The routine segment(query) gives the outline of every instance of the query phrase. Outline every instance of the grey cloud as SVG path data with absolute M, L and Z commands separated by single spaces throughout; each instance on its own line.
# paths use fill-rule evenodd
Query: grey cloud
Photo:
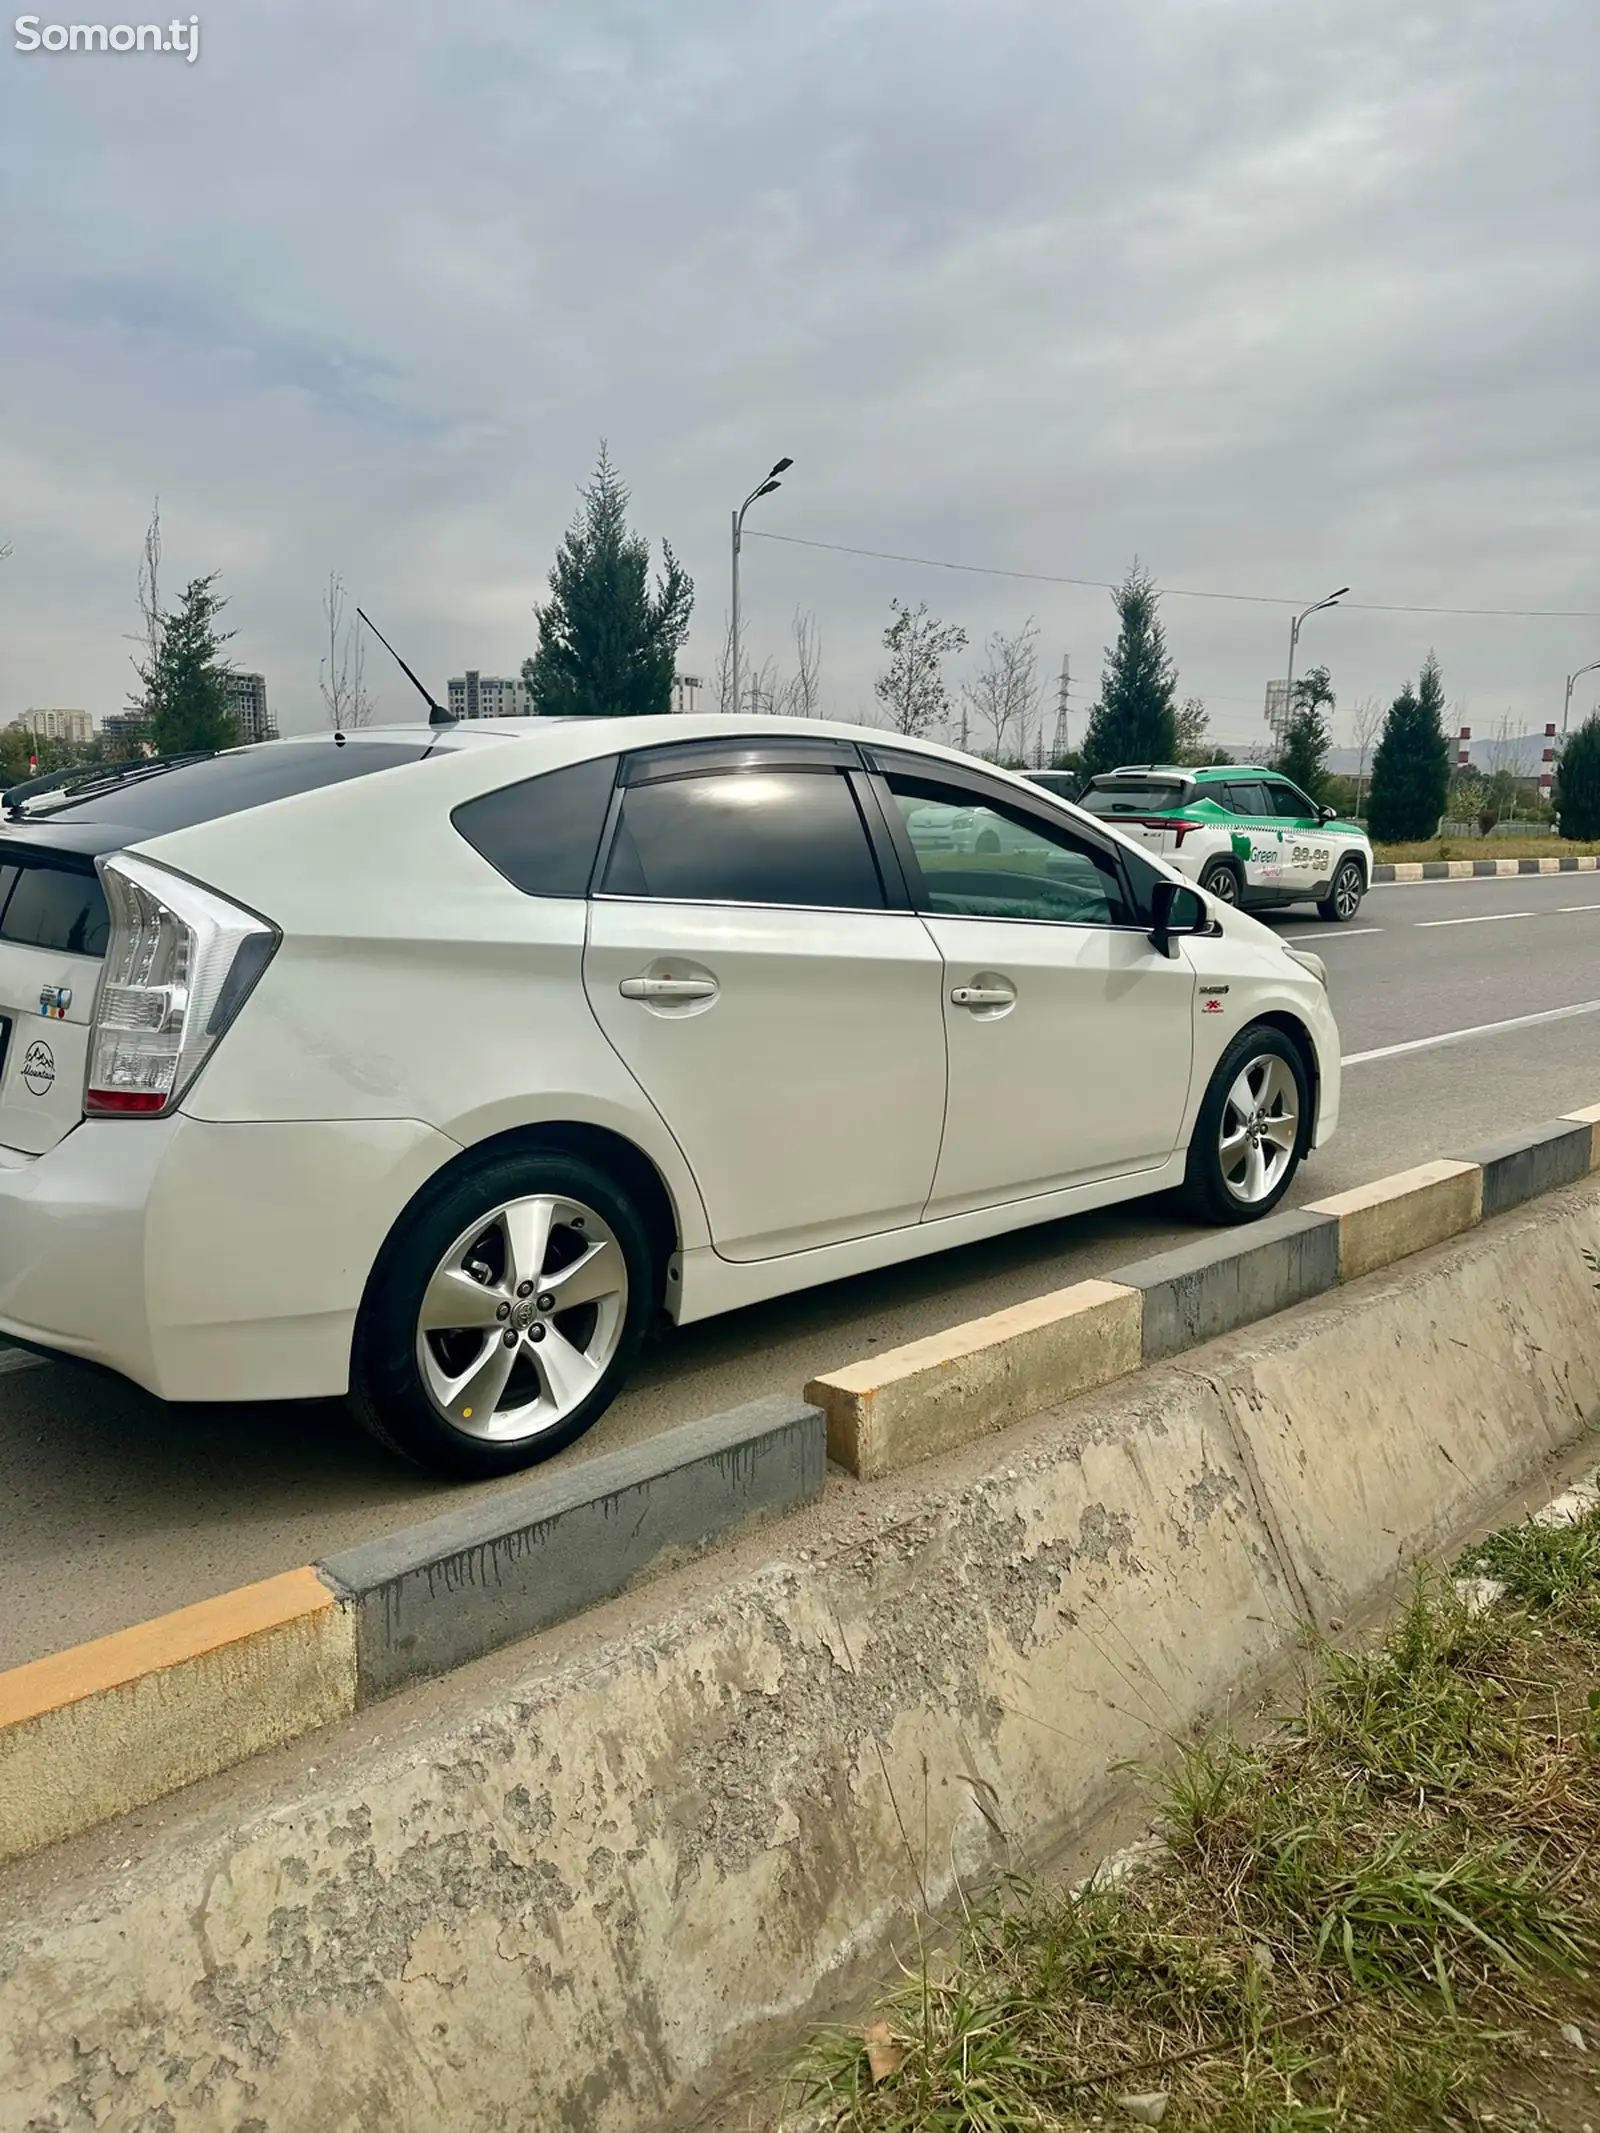
M 160 489 L 180 570 L 223 567 L 243 659 L 263 666 L 289 719 L 314 719 L 318 582 L 337 563 L 435 676 L 521 657 L 549 558 L 602 432 L 634 485 L 639 523 L 680 548 L 701 586 L 692 657 L 710 666 L 726 600 L 726 511 L 779 451 L 798 460 L 765 528 L 1021 569 L 1114 576 L 1136 550 L 1169 582 L 1312 597 L 1348 579 L 1374 599 L 1596 609 L 1593 29 L 1587 0 L 1288 8 L 1266 0 L 799 0 L 483 3 L 468 10 L 232 1 L 205 11 L 202 62 L 190 69 L 0 57 L 0 175 L 27 211 L 6 217 L 0 530 L 18 549 L 0 573 L 0 718 L 31 702 L 117 702 L 137 545 L 150 494 Z M 1091 684 L 1109 622 L 1105 596 L 752 544 L 747 581 L 755 648 L 779 652 L 796 601 L 820 613 L 827 691 L 844 713 L 865 705 L 889 593 L 927 597 L 975 635 L 1030 611 Z M 1600 627 L 1345 615 L 1316 639 L 1346 697 L 1389 692 L 1437 641 L 1452 689 L 1538 714 Z M 1282 661 L 1279 611 L 1167 602 L 1181 674 L 1241 736 L 1258 732 L 1261 683 Z

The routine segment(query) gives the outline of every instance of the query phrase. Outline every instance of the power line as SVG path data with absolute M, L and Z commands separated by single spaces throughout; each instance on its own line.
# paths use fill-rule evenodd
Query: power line
M 749 538 L 963 573 L 1115 592 L 1114 582 L 1058 574 L 980 566 L 762 531 L 748 533 Z M 1535 610 L 1428 606 L 1343 600 L 1339 604 L 1346 610 L 1442 616 L 1535 619 L 1600 619 L 1600 611 Z M 1166 586 L 1158 588 L 1166 596 L 1296 608 L 1303 604 L 1298 597 L 1260 595 Z

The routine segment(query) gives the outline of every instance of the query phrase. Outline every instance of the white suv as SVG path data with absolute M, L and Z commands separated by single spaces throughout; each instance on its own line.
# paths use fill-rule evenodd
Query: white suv
M 573 1440 L 606 1408 L 659 1312 L 681 1322 L 1028 1224 L 1180 1184 L 1204 1217 L 1244 1221 L 1269 1211 L 1338 1114 L 1339 1043 L 1320 968 L 1239 911 L 1214 912 L 1158 858 L 1021 780 L 935 746 L 810 721 L 668 718 L 508 722 L 288 740 L 13 800 L 0 833 L 0 1331 L 47 1350 L 98 1360 L 172 1400 L 239 1401 L 344 1394 L 383 1441 L 434 1468 L 471 1477 L 515 1469 Z M 932 809 L 969 816 L 959 848 L 927 846 L 912 826 Z

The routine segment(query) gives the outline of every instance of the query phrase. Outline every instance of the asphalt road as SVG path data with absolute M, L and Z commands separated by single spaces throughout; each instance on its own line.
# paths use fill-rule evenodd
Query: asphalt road
M 0 1669 L 305 1561 L 457 1502 L 461 1493 L 390 1461 L 353 1430 L 337 1407 L 176 1408 L 69 1364 L 16 1368 L 18 1354 L 0 1350 Z M 1274 920 L 1285 935 L 1313 946 L 1326 962 L 1346 1050 L 1344 1121 L 1334 1141 L 1300 1173 L 1291 1200 L 1309 1200 L 1600 1100 L 1600 876 L 1565 876 L 1410 885 L 1374 890 L 1354 926 L 1331 930 L 1308 912 Z M 593 1455 L 770 1391 L 796 1390 L 815 1372 L 1111 1268 L 1194 1234 L 1168 1198 L 1072 1219 L 751 1309 L 669 1335 L 648 1356 L 627 1393 L 567 1460 Z

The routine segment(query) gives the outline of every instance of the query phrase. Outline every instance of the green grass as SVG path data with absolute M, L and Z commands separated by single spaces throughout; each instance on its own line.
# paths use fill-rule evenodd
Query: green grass
M 1569 841 L 1550 834 L 1521 836 L 1508 834 L 1504 836 L 1443 838 L 1411 843 L 1379 844 L 1374 846 L 1375 861 L 1380 864 L 1448 859 L 1498 859 L 1600 855 L 1600 844 L 1576 840 Z
M 916 1970 L 865 2027 L 818 2036 L 797 2066 L 779 2123 L 875 2133 L 1041 2133 L 1133 2123 L 1115 2099 L 1157 2090 L 1170 2096 L 1166 2125 L 1254 2133 L 1557 2124 L 1533 2098 L 1549 2095 L 1552 2023 L 1590 2010 L 1600 1931 L 1600 1513 L 1564 1530 L 1522 1526 L 1478 1545 L 1460 1569 L 1500 1579 L 1508 1597 L 1491 1611 L 1473 1611 L 1440 1576 L 1421 1576 L 1408 1606 L 1382 1639 L 1363 1652 L 1316 1651 L 1293 1716 L 1265 1743 L 1214 1740 L 1149 1782 L 1165 1851 L 1156 1870 L 1077 1895 L 1017 1880 L 970 1914 L 954 1946 Z M 1600 2121 L 1600 2093 L 1579 2068 L 1575 2125 Z

